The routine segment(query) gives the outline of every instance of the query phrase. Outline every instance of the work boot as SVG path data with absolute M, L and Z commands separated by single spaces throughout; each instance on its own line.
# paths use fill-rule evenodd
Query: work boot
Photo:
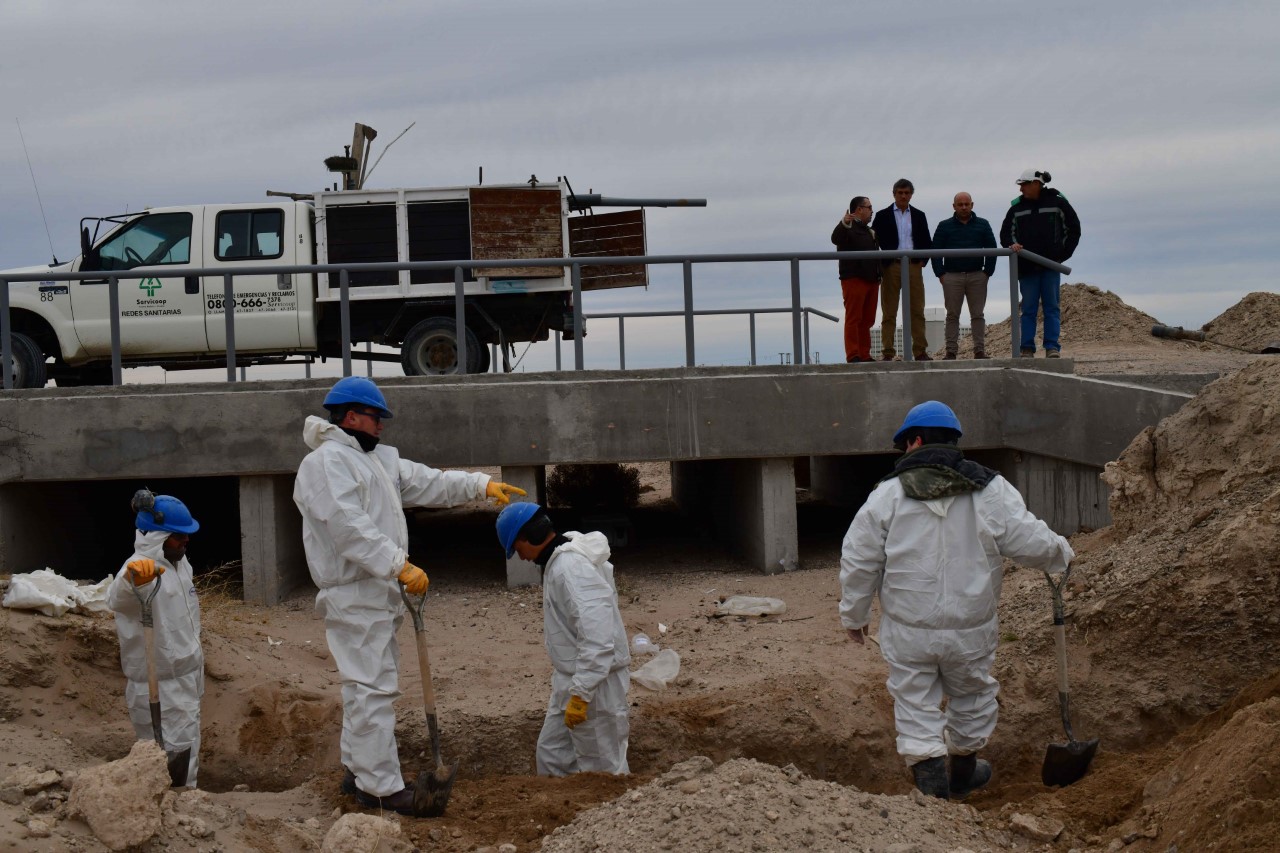
M 1046 358 L 1060 358 L 1060 350 L 1046 350 Z
M 946 762 L 943 757 L 935 757 L 916 763 L 911 767 L 916 787 L 925 795 L 939 798 L 944 800 L 948 799 L 948 779 Z
M 932 357 L 927 353 L 922 353 L 914 357 L 916 361 L 933 361 Z
M 950 792 L 952 797 L 956 799 L 962 799 L 973 791 L 983 787 L 988 783 L 992 775 L 992 768 L 988 761 L 977 758 L 976 753 L 967 755 L 952 755 L 950 761 Z
M 344 773 L 340 785 L 340 792 L 345 795 L 353 796 L 357 793 L 356 779 L 354 773 L 348 769 L 344 767 Z
M 975 350 L 973 357 L 976 360 L 983 360 L 991 358 L 982 350 Z
M 414 802 L 414 789 L 407 786 L 400 791 L 384 797 L 377 797 L 366 793 L 356 787 L 353 795 L 358 804 L 364 808 L 394 811 L 400 814 L 411 816 L 415 815 Z
M 880 361 L 891 362 L 895 360 L 895 356 L 891 354 L 886 354 L 881 356 Z
M 944 355 L 943 360 L 957 360 L 957 354 L 954 352 L 948 352 Z
M 1027 349 L 1025 348 L 1020 350 L 1020 358 L 1035 358 L 1035 349 Z

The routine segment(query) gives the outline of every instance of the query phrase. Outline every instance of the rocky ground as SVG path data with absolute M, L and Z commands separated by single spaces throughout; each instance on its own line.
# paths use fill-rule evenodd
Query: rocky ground
M 111 618 L 73 612 L 59 618 L 0 609 L 0 850 L 46 851 L 123 849 L 216 851 L 735 850 L 983 851 L 990 850 L 1168 851 L 1272 849 L 1280 826 L 1280 668 L 1273 657 L 1280 635 L 1280 452 L 1280 358 L 1149 336 L 1153 319 L 1089 285 L 1067 285 L 1063 294 L 1064 352 L 1082 373 L 1213 372 L 1222 374 L 1175 415 L 1139 436 L 1106 471 L 1114 525 L 1072 539 L 1078 553 L 1068 594 L 1073 725 L 1078 736 L 1102 739 L 1089 775 L 1066 789 L 1046 789 L 1038 779 L 1046 744 L 1065 740 L 1058 715 L 1047 589 L 1041 574 L 1008 564 L 1002 605 L 1001 723 L 988 752 L 997 770 L 992 785 L 961 804 L 916 797 L 893 747 L 892 709 L 878 652 L 847 643 L 837 620 L 838 547 L 850 513 L 803 500 L 800 505 L 801 571 L 767 577 L 750 573 L 672 508 L 665 466 L 641 466 L 646 490 L 615 561 L 624 622 L 681 655 L 681 674 L 663 691 L 633 687 L 631 776 L 533 777 L 532 756 L 549 679 L 537 589 L 507 590 L 493 554 L 492 510 L 478 506 L 425 514 L 415 525 L 414 549 L 432 576 L 428 630 L 445 754 L 461 766 L 446 816 L 429 820 L 363 814 L 338 793 L 339 682 L 307 590 L 274 609 L 239 602 L 233 567 L 201 578 L 208 676 L 200 791 L 167 792 L 156 751 L 137 748 L 124 711 L 116 642 Z M 403 659 L 398 733 L 406 776 L 426 765 L 427 749 L 410 626 L 401 633 Z M 1254 293 L 1205 328 L 1246 349 L 1280 337 L 1280 298 Z M 788 604 L 782 615 L 746 618 L 717 616 L 717 601 L 733 593 L 778 597 Z M 104 554 L 102 575 L 120 558 Z M 997 325 L 988 348 L 999 352 Z

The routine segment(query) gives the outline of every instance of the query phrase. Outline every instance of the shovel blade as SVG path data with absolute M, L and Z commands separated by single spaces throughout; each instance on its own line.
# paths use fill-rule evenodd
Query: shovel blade
M 448 803 L 459 765 L 445 765 L 441 763 L 432 771 L 421 771 L 414 782 L 414 815 L 425 817 L 437 817 L 443 815 Z
M 190 762 L 190 747 L 177 751 L 166 751 L 168 769 L 171 779 L 171 786 L 177 788 L 186 786 Z
M 1042 782 L 1047 786 L 1067 786 L 1080 780 L 1087 772 L 1099 745 L 1099 739 L 1095 738 L 1087 741 L 1070 741 L 1064 744 L 1048 744 L 1042 770 Z

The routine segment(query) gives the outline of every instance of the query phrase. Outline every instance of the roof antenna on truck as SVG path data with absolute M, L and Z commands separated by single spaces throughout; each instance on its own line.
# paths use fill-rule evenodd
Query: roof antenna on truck
M 46 217 L 35 176 L 19 120 L 15 118 L 18 130 L 32 179 L 39 207 L 46 231 L 46 235 L 50 246 L 53 267 L 59 264 L 54 250 Z
M 373 172 L 391 146 L 406 134 L 412 127 L 416 125 L 416 121 L 414 121 L 385 146 L 379 157 L 362 177 L 362 182 L 372 175 Z

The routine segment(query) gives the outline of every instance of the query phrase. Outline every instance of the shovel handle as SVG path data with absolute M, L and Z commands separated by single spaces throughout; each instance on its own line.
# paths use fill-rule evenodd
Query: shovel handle
M 407 592 L 403 583 L 400 583 L 400 594 L 414 622 L 416 647 L 423 693 L 424 710 L 435 764 L 438 769 L 443 766 L 440 737 L 436 712 L 434 690 L 432 682 L 429 651 L 426 640 L 423 613 L 426 600 L 425 594 L 415 602 Z

